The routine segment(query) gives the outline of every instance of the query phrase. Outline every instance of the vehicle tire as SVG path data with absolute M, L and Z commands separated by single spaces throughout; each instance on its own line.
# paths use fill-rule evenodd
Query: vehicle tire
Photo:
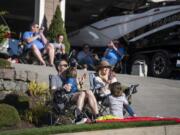
M 149 60 L 147 56 L 140 54 L 139 55 L 135 55 L 131 60 L 129 69 L 130 73 L 129 71 L 130 74 L 132 70 L 132 66 L 138 61 L 141 61 L 146 63 L 148 66 L 149 67 Z M 149 70 L 148 73 L 149 75 Z M 149 69 L 150 68 L 148 68 L 148 69 Z
M 151 67 L 152 75 L 156 77 L 160 77 L 165 78 L 169 77 L 172 70 L 171 65 L 171 63 L 167 53 L 159 52 L 160 53 L 156 53 L 153 57 L 151 63 Z

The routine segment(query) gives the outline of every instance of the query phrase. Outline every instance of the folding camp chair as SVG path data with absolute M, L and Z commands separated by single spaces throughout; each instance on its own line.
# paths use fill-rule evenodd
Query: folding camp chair
M 98 89 L 102 88 L 103 87 L 99 84 L 96 84 L 95 81 L 95 77 L 96 77 L 95 73 L 91 72 L 89 73 L 90 89 L 91 90 L 92 90 L 97 100 L 99 108 L 99 112 L 101 116 L 102 115 L 109 114 L 109 109 L 108 104 L 107 106 L 105 102 L 103 102 L 106 97 L 100 97 L 99 99 L 98 92 L 97 93 Z M 138 84 L 134 85 L 130 85 L 132 86 L 126 88 L 124 91 L 124 92 L 129 103 L 130 105 L 131 103 L 132 94 L 135 94 L 137 91 L 137 87 L 140 85 Z M 129 113 L 131 112 L 127 110 L 130 109 L 126 106 L 123 107 L 125 108 L 124 112 L 128 111 L 128 112 L 132 117 L 132 113 Z
M 68 124 L 75 122 L 75 120 L 77 117 L 75 110 L 76 110 L 76 103 L 70 101 L 70 97 L 67 94 L 66 90 L 63 87 L 62 89 L 63 84 L 61 80 L 58 75 L 49 75 L 49 87 L 51 91 L 52 96 L 51 100 L 52 110 L 52 115 L 54 115 L 56 117 L 55 124 L 67 124 L 63 121 L 60 119 L 65 118 L 68 120 Z M 86 113 L 86 109 L 84 106 L 84 109 L 82 113 L 85 116 L 83 117 L 88 117 L 88 115 Z
M 129 103 L 130 105 L 132 101 L 131 102 L 132 98 L 132 94 L 138 93 L 137 92 L 137 87 L 140 85 L 138 84 L 134 84 L 136 85 L 132 85 L 125 90 L 124 91 L 124 92 Z
M 62 87 L 63 84 L 61 80 L 58 75 L 49 75 L 49 86 L 50 94 L 51 96 L 49 106 L 50 104 L 51 110 L 51 124 L 67 124 L 73 123 L 73 119 L 74 119 L 73 115 L 75 107 L 76 106 L 70 103 L 69 102 L 69 98 L 66 93 L 64 89 Z
M 89 75 L 90 87 L 90 91 L 91 89 L 94 94 L 97 100 L 98 105 L 99 109 L 99 113 L 100 115 L 104 115 L 109 114 L 109 107 L 104 104 L 103 105 L 103 100 L 107 97 L 103 96 L 105 97 L 100 97 L 100 95 L 98 93 L 98 89 L 102 88 L 103 87 L 99 84 L 95 84 L 95 78 L 96 76 L 94 72 L 90 72 Z

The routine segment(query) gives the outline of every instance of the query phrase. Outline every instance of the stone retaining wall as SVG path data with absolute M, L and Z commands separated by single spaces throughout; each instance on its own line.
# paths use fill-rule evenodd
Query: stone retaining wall
M 8 68 L 4 69 L 5 68 L 1 69 L 0 70 L 0 99 L 1 99 L 8 93 L 14 91 L 18 92 L 22 92 L 25 93 L 28 89 L 28 83 L 32 81 L 37 81 L 38 79 L 38 73 L 30 71 L 18 71 L 13 68 Z

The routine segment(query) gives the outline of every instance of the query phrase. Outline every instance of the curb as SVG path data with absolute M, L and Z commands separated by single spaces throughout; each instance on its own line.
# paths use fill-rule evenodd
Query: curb
M 55 134 L 58 135 L 133 135 L 131 134 L 136 135 L 180 135 L 180 125 L 169 125 L 167 126 L 163 126 L 147 127 L 130 128 L 119 129 L 107 130 L 101 130 L 95 131 L 83 132 L 71 133 Z

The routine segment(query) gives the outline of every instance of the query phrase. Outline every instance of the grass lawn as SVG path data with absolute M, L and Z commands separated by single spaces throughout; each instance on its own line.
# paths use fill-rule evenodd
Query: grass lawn
M 67 125 L 51 126 L 44 127 L 40 128 L 22 129 L 18 130 L 0 131 L 0 135 L 47 135 L 59 133 L 66 133 L 75 132 L 90 131 L 97 130 L 114 129 L 120 128 L 135 127 L 139 127 L 154 126 L 167 125 L 171 125 L 178 124 L 174 121 L 149 121 L 147 122 L 140 122 L 118 123 L 98 123 L 90 124 L 74 125 L 76 124 L 71 125 Z

